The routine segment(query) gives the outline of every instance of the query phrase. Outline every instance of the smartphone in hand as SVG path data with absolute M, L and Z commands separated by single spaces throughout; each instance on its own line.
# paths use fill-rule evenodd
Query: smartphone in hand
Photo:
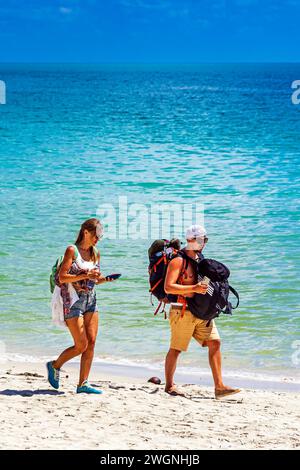
M 109 281 L 115 280 L 121 277 L 121 274 L 117 273 L 115 274 L 111 274 L 106 276 L 105 278 L 108 282 Z
M 207 285 L 209 285 L 210 279 L 206 276 L 204 276 L 201 282 Z

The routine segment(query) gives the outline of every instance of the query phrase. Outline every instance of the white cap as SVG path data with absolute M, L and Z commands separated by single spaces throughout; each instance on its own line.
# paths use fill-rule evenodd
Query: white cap
M 207 233 L 204 227 L 200 225 L 191 225 L 186 231 L 186 240 L 189 240 L 200 237 L 204 237 L 208 234 Z

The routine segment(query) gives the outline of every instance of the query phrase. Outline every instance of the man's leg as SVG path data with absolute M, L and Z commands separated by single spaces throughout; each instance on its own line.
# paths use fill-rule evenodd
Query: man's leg
M 174 385 L 174 376 L 176 368 L 177 362 L 177 360 L 179 356 L 181 351 L 174 349 L 170 348 L 165 361 L 165 381 L 166 379 L 165 391 L 167 391 L 171 389 Z
M 222 368 L 221 345 L 221 340 L 210 340 L 203 343 L 203 346 L 208 346 L 209 352 L 209 363 L 211 368 L 214 381 L 215 385 L 215 390 L 216 398 L 236 393 L 240 391 L 239 389 L 234 389 L 225 385 L 224 385 L 222 377 Z
M 209 340 L 211 341 L 207 341 L 204 345 L 208 347 L 209 359 L 209 363 L 211 368 L 215 386 L 216 389 L 222 389 L 224 386 L 222 378 L 222 368 L 221 370 L 222 365 L 221 350 L 220 351 L 221 341 L 219 340 Z
M 166 382 L 165 391 L 173 395 L 177 395 L 184 396 L 183 392 L 182 392 L 175 387 L 174 380 L 174 376 L 179 355 L 181 351 L 185 351 L 187 350 L 194 331 L 195 326 L 191 312 L 186 310 L 183 317 L 181 310 L 171 309 L 170 312 L 170 319 L 171 337 L 170 348 L 165 361 L 165 374 Z

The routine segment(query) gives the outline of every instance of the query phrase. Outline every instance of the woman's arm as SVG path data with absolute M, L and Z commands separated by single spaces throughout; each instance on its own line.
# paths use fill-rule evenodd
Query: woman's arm
M 68 274 L 69 269 L 70 270 L 73 260 L 75 256 L 75 251 L 73 246 L 69 246 L 66 250 L 64 256 L 59 272 L 59 283 L 71 283 L 87 279 L 89 279 L 88 273 L 79 275 L 74 275 Z
M 105 277 L 105 276 L 102 275 L 100 271 L 99 272 L 99 276 L 97 280 L 95 282 L 96 285 L 102 284 L 103 283 L 108 282 Z M 98 254 L 97 263 L 100 267 L 100 253 L 98 250 Z

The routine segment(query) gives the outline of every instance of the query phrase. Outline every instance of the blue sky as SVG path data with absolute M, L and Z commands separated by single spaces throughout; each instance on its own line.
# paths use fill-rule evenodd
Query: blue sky
M 131 63 L 189 63 L 212 62 L 300 62 L 300 0 L 115 0 L 0 0 L 0 62 L 56 62 Z

